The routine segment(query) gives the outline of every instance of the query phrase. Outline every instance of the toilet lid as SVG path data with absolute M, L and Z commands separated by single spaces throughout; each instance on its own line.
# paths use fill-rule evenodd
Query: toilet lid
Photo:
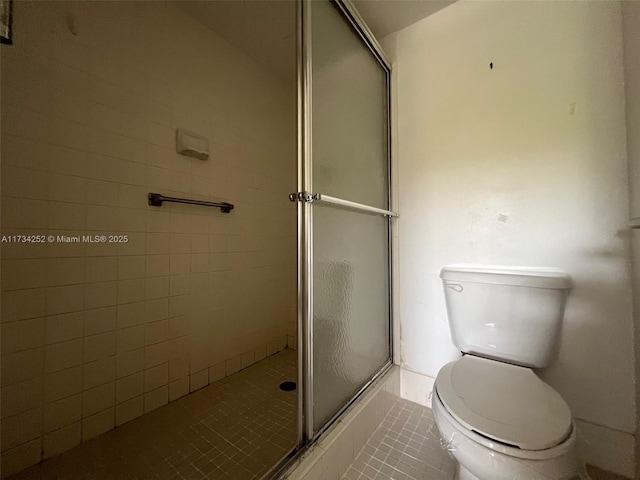
M 460 359 L 444 366 L 438 374 L 435 384 L 436 392 L 448 412 L 460 423 L 468 429 L 494 440 L 525 450 L 543 450 L 560 444 L 571 431 L 571 414 L 570 409 L 558 393 L 550 386 L 541 380 L 531 369 L 466 354 Z

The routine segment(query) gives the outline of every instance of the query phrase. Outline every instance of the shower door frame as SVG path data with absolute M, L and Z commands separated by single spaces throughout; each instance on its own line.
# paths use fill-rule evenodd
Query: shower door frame
M 311 148 L 312 120 L 311 116 L 312 98 L 312 37 L 311 0 L 298 0 L 297 6 L 297 133 L 298 243 L 298 384 L 301 388 L 298 398 L 298 448 L 303 449 L 323 434 L 358 398 L 361 394 L 393 365 L 393 334 L 392 215 L 387 218 L 389 311 L 388 340 L 389 358 L 333 416 L 318 430 L 314 432 L 313 402 L 313 199 L 306 197 L 312 186 L 312 153 Z M 339 10 L 370 51 L 385 72 L 386 83 L 387 131 L 387 167 L 388 209 L 392 209 L 391 98 L 391 65 L 374 36 L 349 0 L 328 0 Z

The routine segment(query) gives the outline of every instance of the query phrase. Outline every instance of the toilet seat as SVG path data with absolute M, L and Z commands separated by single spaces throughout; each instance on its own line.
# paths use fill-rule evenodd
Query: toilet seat
M 571 432 L 572 426 L 571 413 L 567 405 L 559 394 L 537 376 L 531 369 L 471 355 L 466 355 L 460 359 L 446 365 L 440 370 L 435 383 L 436 391 L 445 409 L 464 427 L 480 435 L 508 446 L 531 451 L 548 449 L 560 444 Z

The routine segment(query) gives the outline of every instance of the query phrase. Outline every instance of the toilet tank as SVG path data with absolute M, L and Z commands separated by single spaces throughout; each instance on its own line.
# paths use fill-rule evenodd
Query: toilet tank
M 561 270 L 550 268 L 486 266 L 474 265 L 452 265 L 442 268 L 440 276 L 443 281 L 448 318 L 453 342 L 462 352 L 533 368 L 547 367 L 553 363 L 558 349 L 566 297 L 571 285 L 570 276 Z

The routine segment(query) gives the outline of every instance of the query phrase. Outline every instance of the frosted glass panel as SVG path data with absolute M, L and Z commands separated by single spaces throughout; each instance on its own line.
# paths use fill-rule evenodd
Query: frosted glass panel
M 389 359 L 389 306 L 387 220 L 384 216 L 361 213 L 333 206 L 316 204 L 314 208 L 314 340 L 313 344 L 314 358 L 314 427 L 316 431 L 352 397 L 361 387 Z
M 381 208 L 388 209 L 387 110 L 386 72 L 337 8 L 327 1 L 311 1 L 312 12 L 312 113 L 313 191 L 340 198 Z

